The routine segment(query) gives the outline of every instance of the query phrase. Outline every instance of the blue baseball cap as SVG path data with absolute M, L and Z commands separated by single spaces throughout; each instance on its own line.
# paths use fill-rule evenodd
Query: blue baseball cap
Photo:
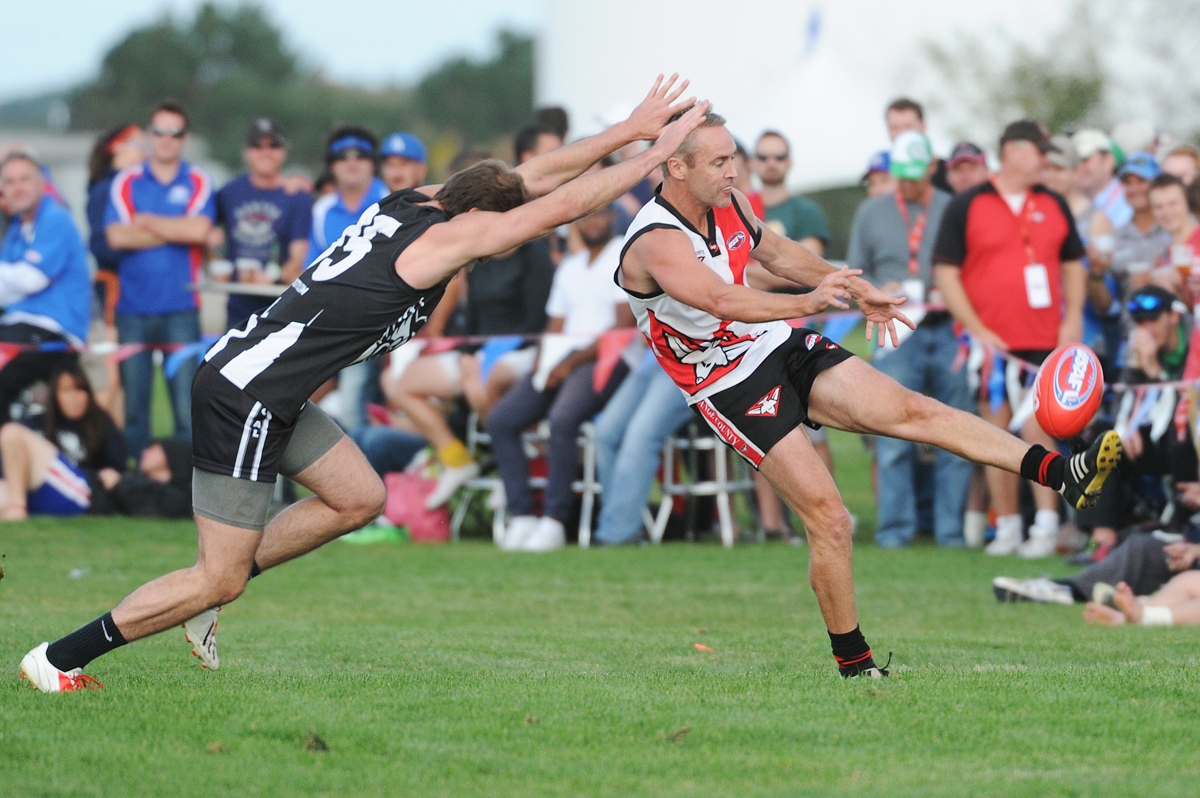
M 1162 173 L 1159 165 L 1151 153 L 1142 151 L 1134 153 L 1128 157 L 1117 172 L 1119 178 L 1131 174 L 1151 182 Z
M 881 150 L 873 155 L 869 161 L 867 169 L 861 177 L 861 181 L 866 181 L 870 174 L 880 172 L 890 172 L 890 154 L 888 150 Z
M 406 132 L 396 132 L 387 137 L 381 146 L 381 157 L 398 156 L 424 164 L 427 160 L 427 151 L 423 142 L 416 135 Z

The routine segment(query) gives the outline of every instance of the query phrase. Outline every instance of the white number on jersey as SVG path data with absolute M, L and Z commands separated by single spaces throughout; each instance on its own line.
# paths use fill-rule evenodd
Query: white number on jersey
M 356 224 L 346 229 L 341 237 L 323 253 L 321 259 L 312 270 L 310 279 L 318 282 L 332 280 L 359 262 L 371 251 L 373 238 L 381 232 L 390 239 L 401 226 L 401 222 L 389 216 L 379 214 L 379 204 L 375 203 L 365 210 Z M 346 252 L 345 257 L 334 263 L 332 253 L 340 247 Z

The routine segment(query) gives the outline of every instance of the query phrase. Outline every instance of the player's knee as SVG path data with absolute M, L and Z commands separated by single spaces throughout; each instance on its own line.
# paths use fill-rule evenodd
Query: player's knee
M 353 511 L 356 521 L 360 526 L 371 522 L 383 512 L 387 497 L 386 490 L 381 480 L 377 477 L 363 484 L 359 493 L 355 498 Z
M 806 524 L 811 547 L 821 547 L 850 548 L 853 529 L 850 513 L 840 500 L 830 499 L 810 508 L 811 521 Z
M 245 589 L 249 573 L 248 568 L 244 573 L 239 569 L 230 569 L 219 572 L 206 572 L 206 592 L 205 599 L 209 606 L 225 605 L 237 599 Z

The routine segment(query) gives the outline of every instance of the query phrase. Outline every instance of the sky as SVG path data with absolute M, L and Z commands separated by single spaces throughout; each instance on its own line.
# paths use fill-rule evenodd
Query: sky
M 309 62 L 337 81 L 362 84 L 411 83 L 447 58 L 463 54 L 481 57 L 490 56 L 496 30 L 504 27 L 535 34 L 544 23 L 547 0 L 439 0 L 430 3 L 413 0 L 361 0 L 355 3 L 308 0 L 256 0 L 284 31 L 287 41 Z M 1 22 L 4 69 L 0 69 L 0 102 L 68 87 L 94 76 L 105 53 L 133 29 L 154 21 L 169 11 L 184 19 L 192 17 L 201 0 L 56 0 L 50 4 L 14 3 L 6 9 Z M 219 0 L 219 5 L 237 5 L 226 0 Z

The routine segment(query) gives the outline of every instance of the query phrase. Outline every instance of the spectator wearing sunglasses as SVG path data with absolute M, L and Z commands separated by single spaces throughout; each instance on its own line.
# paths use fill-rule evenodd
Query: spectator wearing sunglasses
M 1092 533 L 1092 545 L 1079 561 L 1102 560 L 1118 542 L 1117 530 L 1141 521 L 1158 519 L 1165 506 L 1161 477 L 1170 477 L 1178 487 L 1199 481 L 1196 451 L 1192 443 L 1190 425 L 1186 425 L 1181 441 L 1170 418 L 1163 418 L 1163 414 L 1175 415 L 1176 406 L 1159 406 L 1158 401 L 1141 409 L 1142 402 L 1136 402 L 1122 435 L 1124 450 L 1120 466 L 1114 473 L 1115 487 L 1106 486 L 1106 495 L 1092 508 L 1077 513 L 1076 522 L 1080 529 Z M 1125 363 L 1119 380 L 1126 384 L 1169 381 L 1200 376 L 1189 371 L 1188 356 L 1194 327 L 1187 306 L 1172 292 L 1152 283 L 1134 292 L 1125 308 L 1134 323 L 1125 348 Z
M 212 179 L 206 172 L 181 159 L 190 123 L 185 109 L 173 102 L 161 102 L 151 114 L 149 128 L 149 159 L 121 171 L 113 180 L 105 215 L 105 232 L 109 245 L 119 253 L 120 293 L 114 316 L 120 343 L 183 344 L 199 341 L 198 295 L 187 287 L 197 279 L 204 247 L 216 216 Z M 131 456 L 138 457 L 150 441 L 150 413 L 154 366 L 150 349 L 125 358 L 120 364 L 121 383 L 125 393 L 126 443 Z M 196 368 L 195 358 L 184 360 L 168 379 L 176 438 L 191 439 L 191 384 Z
M 235 267 L 230 274 L 232 280 L 241 282 L 290 284 L 306 265 L 312 217 L 312 199 L 310 193 L 289 191 L 281 170 L 287 156 L 287 141 L 277 122 L 263 117 L 252 124 L 247 134 L 243 155 L 248 171 L 231 180 L 216 193 L 217 227 L 208 241 L 213 247 L 225 246 L 226 258 Z M 272 301 L 267 297 L 232 293 L 227 302 L 227 328 L 239 327 L 254 313 L 261 312 Z
M 309 239 L 309 267 L 340 237 L 344 230 L 355 223 L 366 208 L 391 194 L 387 186 L 377 175 L 378 139 L 372 131 L 363 127 L 343 126 L 332 131 L 327 141 L 326 164 L 333 176 L 335 189 L 321 197 L 313 204 L 311 233 Z M 377 360 L 366 364 L 360 363 L 346 368 L 339 374 L 338 383 L 340 402 L 335 417 L 347 431 L 352 431 L 366 424 L 366 403 L 382 401 L 382 393 L 378 386 L 382 361 Z

